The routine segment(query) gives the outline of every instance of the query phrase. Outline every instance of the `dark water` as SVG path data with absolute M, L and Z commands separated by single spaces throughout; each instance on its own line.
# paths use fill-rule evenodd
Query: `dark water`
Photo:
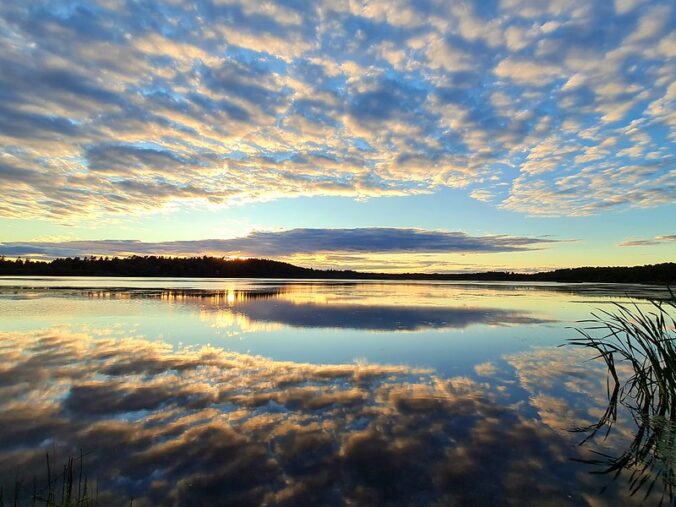
M 46 488 L 46 452 L 55 476 L 69 456 L 84 455 L 82 468 L 91 493 L 96 487 L 100 505 L 170 505 L 654 505 L 661 499 L 660 485 L 631 494 L 626 469 L 616 479 L 577 459 L 622 452 L 637 428 L 629 414 L 622 414 L 609 436 L 578 445 L 584 435 L 569 430 L 595 422 L 607 407 L 605 369 L 584 350 L 559 346 L 576 333 L 568 328 L 597 308 L 663 293 L 655 288 L 544 284 L 392 283 L 233 280 L 0 279 L 0 479 L 6 500 L 17 491 L 30 506 L 34 475 L 39 492 Z

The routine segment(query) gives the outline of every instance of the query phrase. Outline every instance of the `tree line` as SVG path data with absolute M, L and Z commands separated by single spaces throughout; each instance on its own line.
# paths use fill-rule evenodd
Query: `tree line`
M 74 276 L 159 277 L 268 278 L 301 278 L 410 280 L 522 281 L 635 283 L 676 284 L 676 263 L 667 263 L 628 267 L 581 267 L 534 273 L 501 272 L 461 273 L 450 274 L 444 273 L 403 273 L 399 274 L 360 272 L 349 270 L 326 270 L 307 268 L 269 259 L 230 259 L 206 256 L 190 258 L 155 256 L 106 257 L 86 256 L 88 257 L 60 258 L 49 261 L 0 258 L 0 276 Z

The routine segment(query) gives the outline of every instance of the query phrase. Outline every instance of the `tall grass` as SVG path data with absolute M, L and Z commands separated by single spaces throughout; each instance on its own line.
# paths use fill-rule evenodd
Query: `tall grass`
M 69 457 L 61 473 L 54 473 L 50 459 L 49 453 L 46 453 L 46 477 L 44 481 L 40 481 L 34 476 L 31 484 L 26 485 L 17 479 L 14 484 L 11 492 L 6 492 L 0 486 L 0 507 L 18 507 L 26 505 L 50 507 L 97 507 L 98 491 L 92 492 L 91 484 L 84 470 L 85 454 L 81 451 L 79 458 Z
M 613 311 L 601 311 L 592 314 L 593 319 L 582 321 L 586 326 L 577 329 L 580 336 L 568 341 L 572 345 L 592 348 L 604 362 L 608 370 L 607 384 L 608 406 L 598 422 L 585 427 L 574 428 L 573 431 L 588 433 L 581 444 L 591 440 L 601 431 L 606 438 L 618 419 L 618 406 L 627 409 L 636 424 L 634 437 L 627 449 L 616 456 L 595 452 L 595 458 L 579 460 L 597 467 L 593 474 L 611 474 L 615 479 L 624 471 L 628 471 L 629 487 L 632 495 L 642 492 L 645 500 L 660 484 L 662 491 L 660 505 L 667 499 L 672 504 L 676 485 L 676 322 L 674 315 L 676 308 L 676 299 L 672 291 L 670 301 L 651 301 L 650 310 L 641 309 L 637 304 L 627 305 L 615 304 Z

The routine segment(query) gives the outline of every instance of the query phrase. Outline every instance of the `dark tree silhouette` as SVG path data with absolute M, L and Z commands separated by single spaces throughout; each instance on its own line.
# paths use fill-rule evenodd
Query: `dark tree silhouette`
M 59 258 L 48 262 L 25 259 L 10 260 L 0 256 L 0 275 L 81 276 L 163 277 L 266 278 L 296 278 L 418 280 L 528 281 L 561 282 L 577 283 L 582 282 L 676 284 L 676 263 L 667 263 L 629 267 L 582 267 L 529 274 L 509 272 L 496 272 L 445 274 L 406 273 L 400 274 L 357 272 L 349 270 L 321 270 L 301 267 L 286 263 L 267 259 L 229 259 L 203 256 L 190 258 L 151 256 L 134 256 L 125 258 L 91 257 Z

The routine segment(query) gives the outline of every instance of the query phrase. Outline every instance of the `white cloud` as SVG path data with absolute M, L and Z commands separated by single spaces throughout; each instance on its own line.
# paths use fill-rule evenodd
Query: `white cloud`
M 527 85 L 542 86 L 548 84 L 557 79 L 563 79 L 565 76 L 563 69 L 555 66 L 528 60 L 520 60 L 512 58 L 505 58 L 495 67 L 494 72 L 498 77 L 510 79 L 517 83 Z
M 653 237 L 655 238 L 641 239 L 627 240 L 619 244 L 618 246 L 623 247 L 655 246 L 658 245 L 668 245 L 676 241 L 676 235 L 672 234 L 673 235 L 660 235 Z
M 495 181 L 510 183 L 515 177 L 508 168 L 518 168 L 533 187 L 557 188 L 552 178 L 561 170 L 580 175 L 589 164 L 631 170 L 645 160 L 667 161 L 674 137 L 673 55 L 676 49 L 672 3 L 657 1 L 643 10 L 630 1 L 617 1 L 614 8 L 603 2 L 504 0 L 497 10 L 452 2 L 427 11 L 410 2 L 314 2 L 299 9 L 287 4 L 228 1 L 216 5 L 148 2 L 144 9 L 128 11 L 115 2 L 94 3 L 74 0 L 68 9 L 53 1 L 37 11 L 18 1 L 0 6 L 0 83 L 5 99 L 0 104 L 0 216 L 76 222 L 83 217 L 100 220 L 117 216 L 197 206 L 209 209 L 294 196 L 342 196 L 360 199 L 434 192 L 441 187 L 461 188 L 476 198 L 487 198 Z M 516 175 L 508 205 L 527 212 L 533 207 L 517 201 L 527 181 Z M 649 131 L 650 142 L 616 132 L 641 119 L 640 129 Z M 627 189 L 620 180 L 610 182 L 606 202 L 621 200 Z M 640 173 L 648 187 L 669 176 L 664 165 L 657 173 Z M 572 207 L 573 188 L 547 196 Z M 598 146 L 607 137 L 619 137 L 616 147 Z
M 632 11 L 637 7 L 642 4 L 646 0 L 615 0 L 615 10 L 619 15 L 623 15 L 628 13 Z
M 640 17 L 635 30 L 628 36 L 627 41 L 631 43 L 645 41 L 643 40 L 654 38 L 662 33 L 665 27 L 669 26 L 669 22 L 671 17 L 673 6 L 655 6 L 650 9 Z
M 568 79 L 562 88 L 562 91 L 573 90 L 585 84 L 586 80 L 583 74 L 577 73 Z
M 494 194 L 490 190 L 484 189 L 476 189 L 470 192 L 470 196 L 475 199 L 484 202 L 491 202 L 494 198 Z

